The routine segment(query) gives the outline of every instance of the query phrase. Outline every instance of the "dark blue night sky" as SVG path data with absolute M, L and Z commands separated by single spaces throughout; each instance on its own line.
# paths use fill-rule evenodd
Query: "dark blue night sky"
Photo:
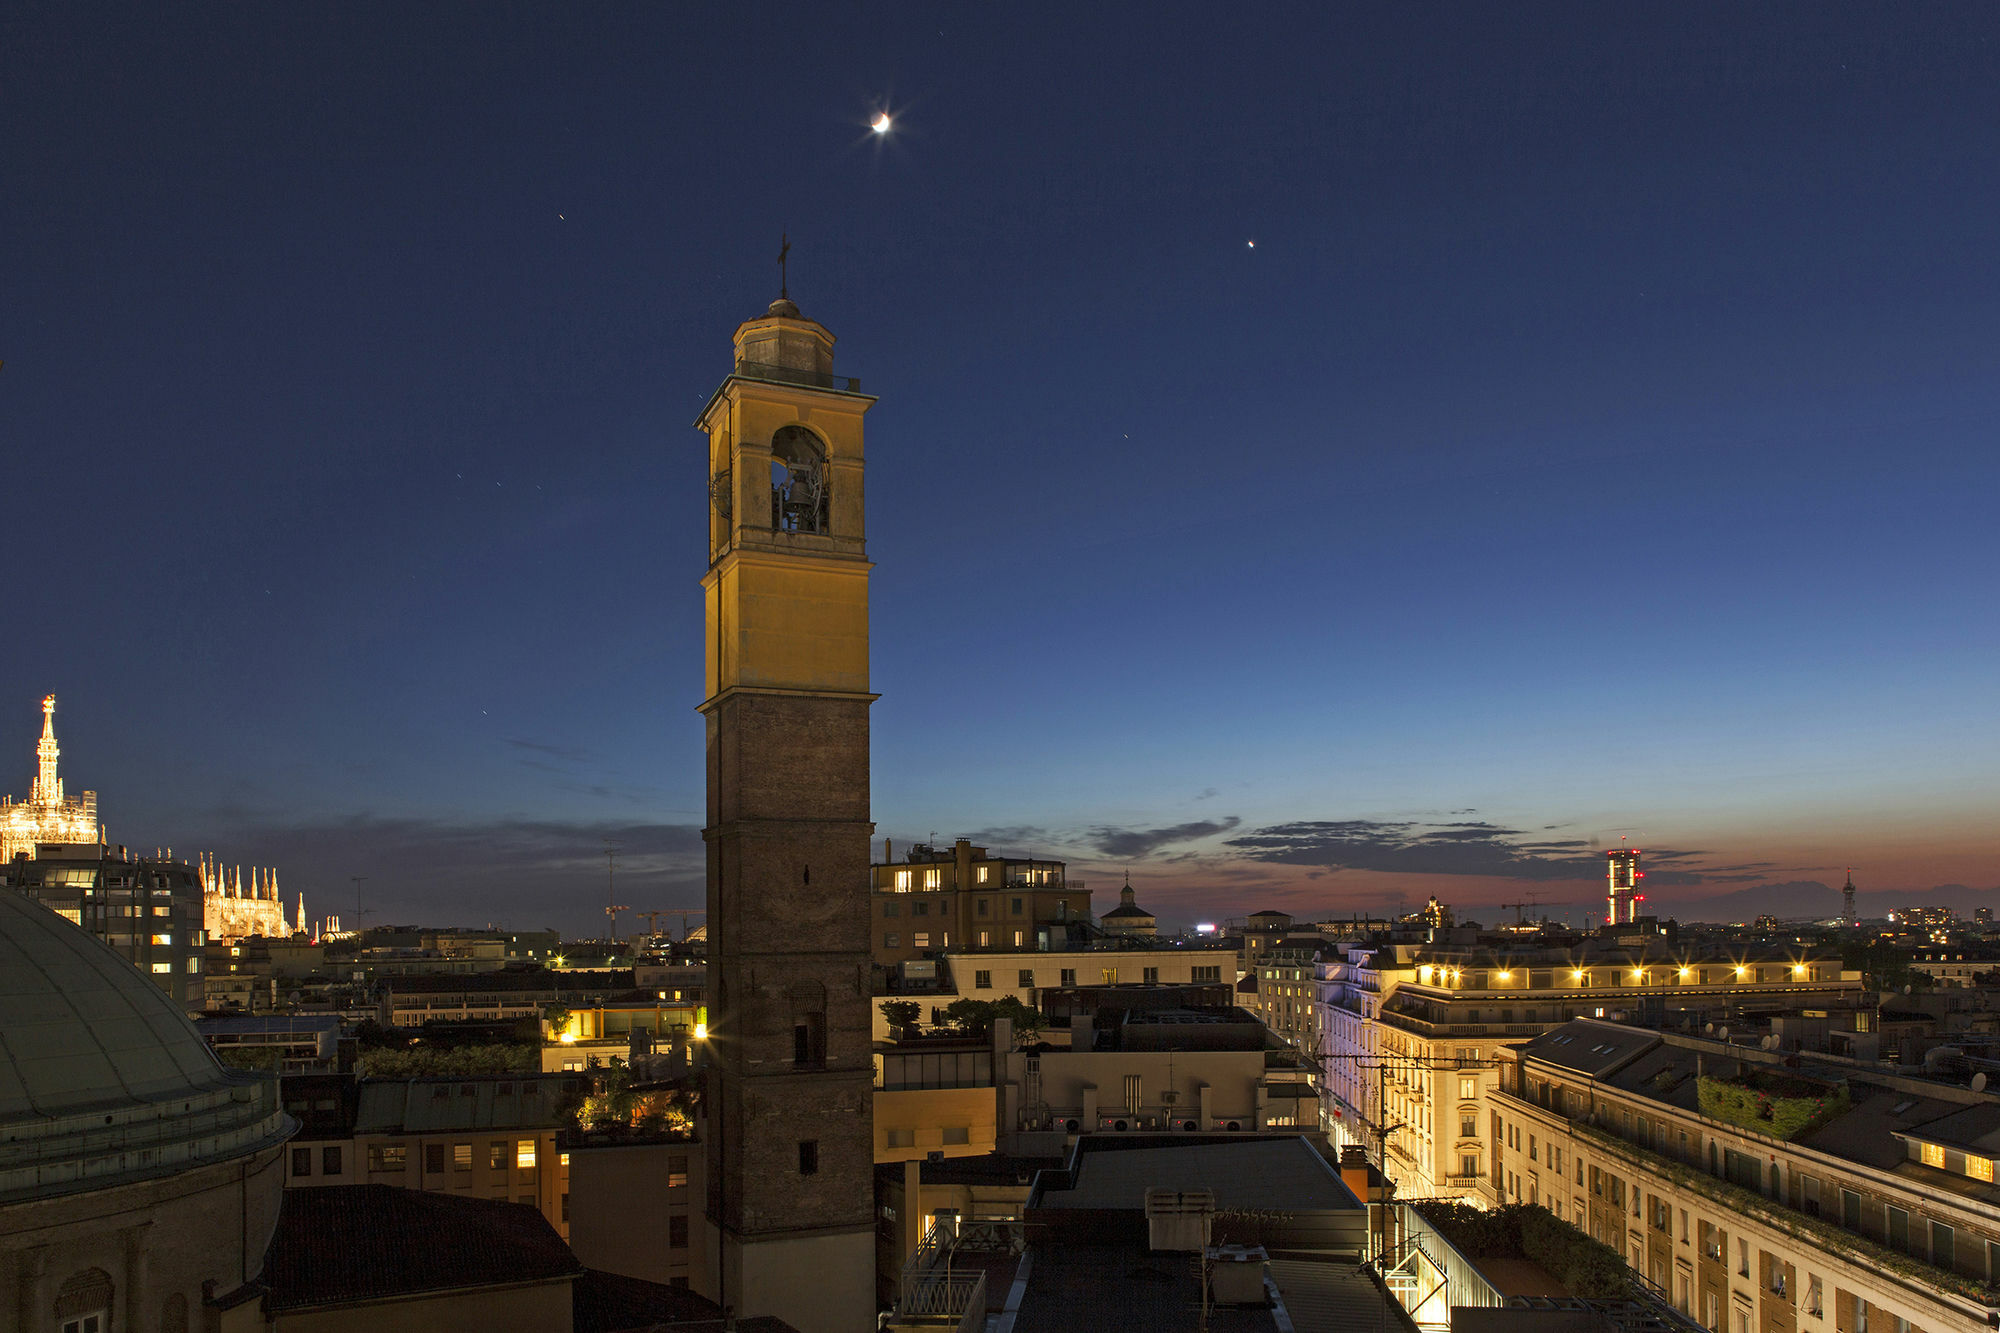
M 1067 857 L 1106 899 L 1122 871 L 1171 922 L 1275 906 L 1345 913 L 1419 901 L 1589 903 L 1603 845 L 1646 845 L 1662 907 L 1694 915 L 1841 879 L 1897 894 L 2000 884 L 1996 427 L 2000 427 L 2000 10 L 1981 5 L 1379 6 L 369 6 L 11 7 L 0 20 L 0 443 L 7 459 L 9 652 L 0 657 L 0 787 L 25 793 L 43 693 L 57 693 L 67 784 L 96 789 L 112 841 L 270 865 L 322 915 L 364 874 L 375 919 L 599 928 L 607 838 L 639 908 L 700 902 L 703 445 L 688 423 L 728 368 L 730 331 L 776 296 L 778 236 L 792 237 L 791 295 L 840 337 L 837 366 L 882 398 L 869 419 L 877 824 L 896 841 L 972 834 L 1005 851 Z

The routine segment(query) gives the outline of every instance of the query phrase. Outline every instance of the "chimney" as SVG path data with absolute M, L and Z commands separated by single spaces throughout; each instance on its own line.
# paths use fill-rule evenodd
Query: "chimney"
M 1339 1172 L 1342 1181 L 1362 1203 L 1367 1204 L 1370 1200 L 1369 1166 L 1365 1147 L 1358 1145 L 1346 1145 L 1341 1148 Z

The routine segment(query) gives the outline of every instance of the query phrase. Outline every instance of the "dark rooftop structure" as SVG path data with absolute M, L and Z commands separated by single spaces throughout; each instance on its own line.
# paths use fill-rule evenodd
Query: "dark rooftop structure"
M 1162 1137 L 1129 1140 L 1082 1138 L 1064 1169 L 1041 1172 L 1027 1205 L 1028 1251 L 1006 1305 L 1013 1333 L 1055 1333 L 1059 1330 L 1215 1330 L 1219 1333 L 1284 1330 L 1288 1333 L 1334 1333 L 1345 1328 L 1405 1328 L 1403 1316 L 1375 1277 L 1356 1268 L 1369 1243 L 1367 1210 L 1330 1163 L 1303 1137 L 1254 1140 Z
M 267 1308 L 274 1312 L 402 1298 L 478 1287 L 572 1280 L 585 1271 L 549 1223 L 531 1206 L 368 1184 L 286 1192 L 263 1275 Z

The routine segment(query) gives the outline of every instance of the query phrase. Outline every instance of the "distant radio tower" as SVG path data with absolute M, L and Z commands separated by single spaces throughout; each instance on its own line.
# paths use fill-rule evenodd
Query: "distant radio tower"
M 1859 925 L 1856 913 L 1856 888 L 1852 879 L 1851 866 L 1847 868 L 1846 881 L 1842 890 L 1843 898 L 1843 922 L 1850 927 Z

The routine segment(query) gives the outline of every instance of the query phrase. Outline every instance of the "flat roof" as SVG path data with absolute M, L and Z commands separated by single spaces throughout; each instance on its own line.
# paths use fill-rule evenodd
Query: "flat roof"
M 1148 1189 L 1212 1190 L 1217 1208 L 1289 1212 L 1318 1212 L 1359 1209 L 1365 1206 L 1341 1180 L 1336 1169 L 1302 1136 L 1226 1142 L 1189 1143 L 1145 1148 L 1100 1147 L 1087 1138 L 1079 1146 L 1072 1188 L 1038 1190 L 1035 1206 L 1056 1209 L 1143 1211 Z

